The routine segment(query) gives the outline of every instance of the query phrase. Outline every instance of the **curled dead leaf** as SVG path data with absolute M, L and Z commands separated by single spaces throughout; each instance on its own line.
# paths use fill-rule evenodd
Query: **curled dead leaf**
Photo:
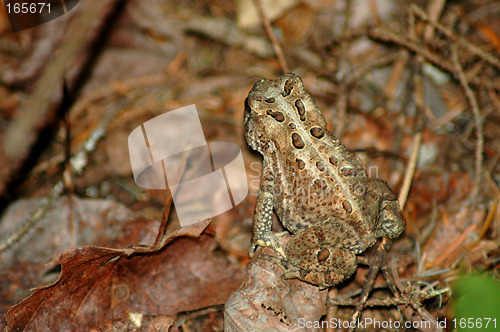
M 159 315 L 173 317 L 182 311 L 189 311 L 224 303 L 232 290 L 236 288 L 242 277 L 242 272 L 237 266 L 229 264 L 225 259 L 214 253 L 217 244 L 213 237 L 202 233 L 209 223 L 208 221 L 175 232 L 166 238 L 162 249 L 148 252 L 141 249 L 117 249 L 89 246 L 61 251 L 49 261 L 49 264 L 61 264 L 61 273 L 57 281 L 49 285 L 36 288 L 31 296 L 11 308 L 6 314 L 8 330 L 45 330 L 49 327 L 53 330 L 88 330 L 128 315 L 132 313 L 154 316 Z

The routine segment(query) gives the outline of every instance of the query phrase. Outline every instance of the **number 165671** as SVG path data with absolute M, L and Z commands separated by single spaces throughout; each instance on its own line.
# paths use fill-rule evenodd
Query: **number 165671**
M 34 14 L 37 13 L 41 13 L 45 10 L 49 14 L 51 10 L 50 5 L 50 3 L 42 3 L 44 2 L 36 3 L 17 3 L 17 2 L 12 4 L 10 3 L 6 4 L 8 14 L 9 13 L 19 14 L 23 13 L 27 14 L 28 13 Z
M 492 328 L 490 327 L 496 328 L 497 326 L 497 319 L 495 318 L 467 318 L 469 319 L 463 318 L 459 318 L 461 319 L 454 318 L 453 320 L 452 318 L 453 328 L 459 328 L 463 329 L 467 328 L 471 329 Z

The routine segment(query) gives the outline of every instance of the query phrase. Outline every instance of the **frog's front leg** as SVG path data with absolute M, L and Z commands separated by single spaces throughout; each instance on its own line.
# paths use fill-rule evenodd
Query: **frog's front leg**
M 286 258 L 285 252 L 278 243 L 278 239 L 282 236 L 288 234 L 288 232 L 275 233 L 271 232 L 273 215 L 273 199 L 274 177 L 272 170 L 264 164 L 263 174 L 261 179 L 259 196 L 258 195 L 253 224 L 253 237 L 249 252 L 251 258 L 255 251 L 257 246 L 270 247 L 284 258 Z

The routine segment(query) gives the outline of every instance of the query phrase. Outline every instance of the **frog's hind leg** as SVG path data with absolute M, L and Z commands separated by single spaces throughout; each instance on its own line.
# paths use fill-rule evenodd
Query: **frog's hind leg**
M 285 271 L 282 278 L 287 279 L 298 279 L 317 286 L 321 289 L 327 288 L 336 285 L 351 276 L 355 271 L 357 266 L 355 253 L 343 247 L 347 234 L 343 229 L 341 223 L 329 222 L 322 225 L 307 229 L 292 237 L 287 244 L 286 251 L 287 259 L 264 255 L 263 258 L 276 264 Z

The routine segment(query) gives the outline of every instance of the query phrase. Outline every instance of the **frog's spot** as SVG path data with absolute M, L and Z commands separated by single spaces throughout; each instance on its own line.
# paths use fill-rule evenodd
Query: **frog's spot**
M 301 121 L 305 121 L 306 120 L 305 113 L 306 113 L 305 106 L 302 101 L 303 100 L 297 99 L 295 102 L 295 106 L 297 109 Z
M 313 185 L 317 191 L 322 191 L 326 189 L 327 187 L 326 181 L 318 179 L 316 179 L 315 181 L 314 179 Z M 326 204 L 326 202 L 322 202 L 321 205 L 325 206 Z
M 293 83 L 291 79 L 290 79 L 286 81 L 284 85 L 284 90 L 282 94 L 283 97 L 290 95 L 290 94 L 293 89 Z
M 283 113 L 275 111 L 269 110 L 267 110 L 266 114 L 272 116 L 275 120 L 279 122 L 283 122 L 285 118 L 284 117 Z
M 297 167 L 298 165 L 299 170 L 303 170 L 305 167 L 305 163 L 304 161 L 300 159 L 296 159 Z
M 323 163 L 319 162 L 317 162 L 316 165 L 317 169 L 322 172 L 325 170 L 325 167 Z
M 349 177 L 354 175 L 354 170 L 352 168 L 348 167 L 342 167 L 340 171 L 343 176 L 345 177 Z
M 332 157 L 329 158 L 329 162 L 333 165 L 336 166 L 338 162 L 337 158 L 336 158 L 332 156 Z
M 347 213 L 351 213 L 352 211 L 352 207 L 349 201 L 348 200 L 344 200 L 342 203 L 342 205 L 344 209 Z
M 292 136 L 292 144 L 295 148 L 300 149 L 304 148 L 305 146 L 305 144 L 302 138 L 299 134 L 295 133 L 293 133 Z

